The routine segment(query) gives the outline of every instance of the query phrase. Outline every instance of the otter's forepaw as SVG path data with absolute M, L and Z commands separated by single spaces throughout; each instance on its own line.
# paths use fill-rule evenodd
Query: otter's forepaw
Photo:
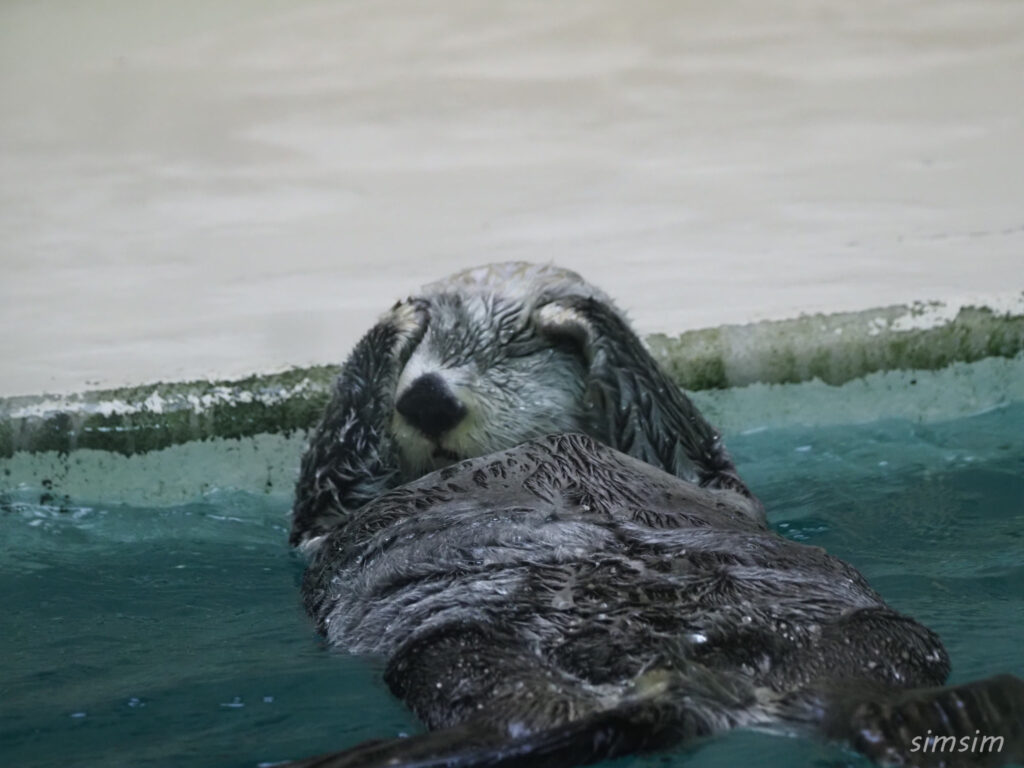
M 403 362 L 421 340 L 426 331 L 430 319 L 426 301 L 411 299 L 396 303 L 385 318 L 395 330 L 395 339 L 393 349 L 394 356 Z

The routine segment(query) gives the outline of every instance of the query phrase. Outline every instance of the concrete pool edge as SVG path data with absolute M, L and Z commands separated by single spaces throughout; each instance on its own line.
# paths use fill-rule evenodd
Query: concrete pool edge
M 912 370 L 931 371 L 990 358 L 1014 358 L 1024 353 L 1024 292 L 1010 301 L 968 304 L 929 302 L 826 315 L 805 315 L 793 319 L 693 330 L 672 338 L 659 333 L 646 338 L 653 354 L 670 372 L 680 386 L 690 391 L 725 390 L 757 384 L 770 385 L 817 381 L 832 387 L 879 372 Z M 68 452 L 90 449 L 126 455 L 142 454 L 197 440 L 240 438 L 263 434 L 288 435 L 306 430 L 318 421 L 339 366 L 325 365 L 247 377 L 239 380 L 160 383 L 62 396 L 29 396 L 0 398 L 0 458 L 10 458 L 17 453 Z

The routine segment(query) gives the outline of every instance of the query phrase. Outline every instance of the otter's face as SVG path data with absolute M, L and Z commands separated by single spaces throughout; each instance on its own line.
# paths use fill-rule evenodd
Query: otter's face
M 579 346 L 566 334 L 546 332 L 538 320 L 538 306 L 524 308 L 523 303 L 487 293 L 477 294 L 444 293 L 431 297 L 427 309 L 428 318 L 425 332 L 403 367 L 397 383 L 391 426 L 404 476 L 411 479 L 460 460 L 481 456 L 551 432 L 586 431 L 586 365 Z

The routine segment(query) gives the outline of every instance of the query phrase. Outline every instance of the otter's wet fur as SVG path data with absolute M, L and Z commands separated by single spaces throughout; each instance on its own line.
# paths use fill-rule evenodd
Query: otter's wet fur
M 477 457 L 553 432 L 580 432 L 701 486 L 735 490 L 759 510 L 760 505 L 741 480 L 717 432 L 654 361 L 609 297 L 574 273 L 552 266 L 512 262 L 471 269 L 425 287 L 418 295 L 395 305 L 360 341 L 344 365 L 333 396 L 303 458 L 292 519 L 291 543 L 311 551 L 341 518 L 390 489 L 460 460 Z M 452 424 L 423 424 L 437 434 L 427 434 L 399 411 L 403 395 L 418 395 L 417 389 L 426 389 L 416 400 L 417 413 L 427 413 Z
M 291 538 L 313 556 L 302 588 L 307 607 L 331 645 L 387 658 L 386 681 L 432 731 L 412 738 L 372 743 L 300 763 L 307 766 L 569 765 L 670 746 L 738 726 L 813 732 L 843 740 L 876 759 L 923 766 L 953 757 L 910 751 L 912 737 L 926 733 L 1002 735 L 1007 743 L 1000 753 L 969 756 L 996 762 L 1019 759 L 1024 745 L 1024 683 L 1009 676 L 940 689 L 949 672 L 948 657 L 934 633 L 888 608 L 855 569 L 821 550 L 782 538 L 767 528 L 760 505 L 742 483 L 715 432 L 667 380 L 608 300 L 575 277 L 551 270 L 511 299 L 515 322 L 483 328 L 472 304 L 473 289 L 454 282 L 397 306 L 363 341 L 342 372 L 338 391 L 303 463 Z M 427 421 L 437 451 L 424 452 L 395 414 L 404 389 L 452 363 L 486 379 L 467 397 L 471 375 L 447 373 L 414 402 L 430 404 L 439 390 L 449 422 L 460 425 L 476 407 L 485 421 L 509 406 L 488 410 L 474 397 L 490 389 L 488 365 L 528 369 L 531 355 L 555 370 L 533 371 L 542 387 L 554 382 L 569 391 L 535 403 L 561 403 L 558 427 L 591 433 L 536 436 L 546 418 L 527 411 L 516 428 L 483 430 L 497 441 L 525 436 L 517 446 L 479 444 L 467 436 L 448 441 Z M 530 267 L 504 265 L 476 275 L 481 300 L 503 308 L 490 275 Z M 513 348 L 466 355 L 476 337 Z M 412 479 L 423 456 L 449 465 Z M 470 402 L 464 413 L 447 399 L 453 391 Z M 510 393 L 530 391 L 520 379 Z M 444 339 L 461 334 L 447 353 Z

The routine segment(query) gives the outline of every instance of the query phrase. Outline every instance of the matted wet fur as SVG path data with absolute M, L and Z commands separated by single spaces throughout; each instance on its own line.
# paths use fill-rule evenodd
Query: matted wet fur
M 291 543 L 310 551 L 343 516 L 388 490 L 458 460 L 480 456 L 553 432 L 581 432 L 701 486 L 734 490 L 761 507 L 740 479 L 716 431 L 654 361 L 609 298 L 574 273 L 552 266 L 512 262 L 471 269 L 425 287 L 419 294 L 395 305 L 360 341 L 344 365 L 333 396 L 303 458 L 292 519 Z M 403 395 L 413 408 L 402 412 Z
M 888 608 L 854 568 L 819 549 L 781 538 L 766 527 L 760 503 L 745 489 L 715 432 L 659 369 L 607 298 L 570 272 L 505 264 L 458 276 L 398 305 L 359 345 L 342 372 L 337 392 L 304 460 L 294 514 L 292 540 L 313 556 L 302 590 L 307 607 L 332 645 L 387 658 L 386 681 L 432 731 L 412 738 L 370 743 L 294 765 L 313 766 L 569 765 L 670 746 L 738 726 L 813 732 L 845 741 L 874 759 L 908 765 L 998 764 L 1021 758 L 1024 747 L 1024 683 L 1008 675 L 945 689 L 949 659 L 934 633 Z M 1003 737 L 999 752 L 935 754 L 913 749 L 913 738 L 929 731 L 934 735 Z M 589 432 L 537 437 L 550 417 L 556 430 Z

